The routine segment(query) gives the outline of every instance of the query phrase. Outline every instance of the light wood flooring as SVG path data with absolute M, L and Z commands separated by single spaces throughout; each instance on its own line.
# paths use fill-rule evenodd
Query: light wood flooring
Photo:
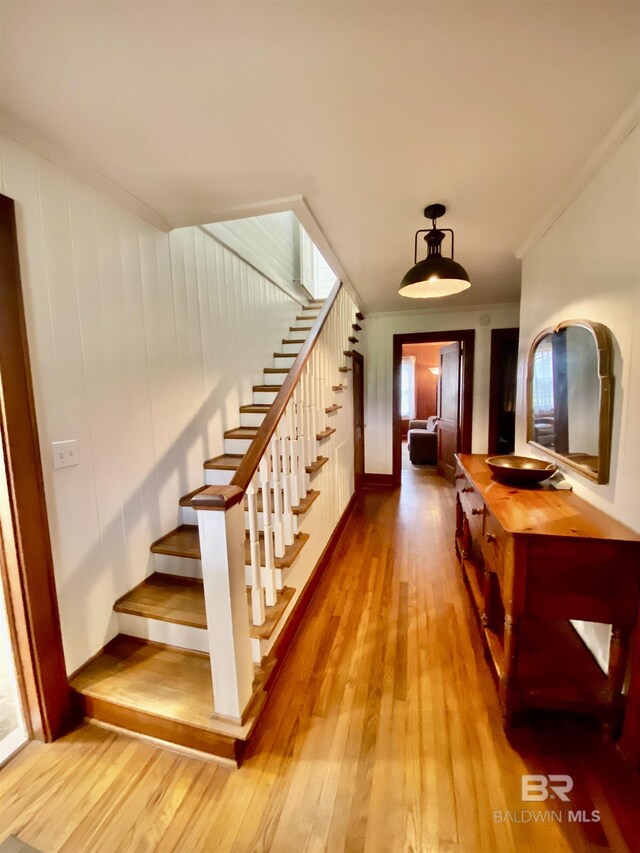
M 497 853 L 501 851 L 640 851 L 640 784 L 587 720 L 549 715 L 513 731 L 509 739 L 503 733 L 495 688 L 483 655 L 478 632 L 453 553 L 453 489 L 431 472 L 422 470 L 397 489 L 363 491 L 259 722 L 259 733 L 243 766 L 235 771 L 87 725 L 53 745 L 31 744 L 0 773 L 0 840 L 12 833 L 45 853 L 109 853 L 141 851 L 188 853 L 343 851 L 459 851 L 463 853 Z M 570 809 L 601 812 L 602 823 L 575 824 L 563 823 L 496 823 L 494 812 L 561 809 L 557 802 L 521 803 L 521 773 L 570 773 L 575 782 Z

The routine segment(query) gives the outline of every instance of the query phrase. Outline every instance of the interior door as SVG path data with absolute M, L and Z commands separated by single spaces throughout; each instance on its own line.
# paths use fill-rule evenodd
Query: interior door
M 353 379 L 354 455 L 354 473 L 355 489 L 361 488 L 364 475 L 364 378 L 363 355 L 354 351 L 352 358 Z
M 437 467 L 438 473 L 453 484 L 455 480 L 455 463 L 454 454 L 459 450 L 460 421 L 461 379 L 461 360 L 462 352 L 460 342 L 455 342 L 441 348 L 440 353 L 440 370 L 438 404 L 438 416 Z

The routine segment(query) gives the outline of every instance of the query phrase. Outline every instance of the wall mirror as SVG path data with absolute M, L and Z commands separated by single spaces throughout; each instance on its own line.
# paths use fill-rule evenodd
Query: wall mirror
M 611 336 L 608 329 L 602 324 L 579 320 L 561 323 L 540 333 L 533 342 L 529 355 L 528 370 L 527 441 L 597 483 L 608 483 L 611 443 L 612 379 L 611 372 L 612 357 Z

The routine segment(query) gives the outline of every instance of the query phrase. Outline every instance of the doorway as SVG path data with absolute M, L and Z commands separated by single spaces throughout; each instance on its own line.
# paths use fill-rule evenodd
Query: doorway
M 514 328 L 492 329 L 491 344 L 488 445 L 488 454 L 493 455 L 513 454 L 515 447 L 515 419 L 519 328 Z
M 410 420 L 427 421 L 426 432 L 433 431 L 435 422 L 435 436 L 419 436 L 430 461 L 437 465 L 438 473 L 450 481 L 454 479 L 454 466 L 453 453 L 471 451 L 473 389 L 473 373 L 475 330 L 457 330 L 449 332 L 429 332 L 393 335 L 393 392 L 392 396 L 393 478 L 394 485 L 401 485 L 403 458 L 411 464 L 407 444 L 403 439 Z M 412 407 L 410 402 L 415 392 L 408 377 L 411 373 L 407 360 L 414 356 L 416 369 L 418 364 L 418 347 L 426 344 L 420 360 L 431 374 L 431 379 L 424 382 L 425 393 L 420 405 Z M 409 418 L 402 415 L 425 415 L 428 408 L 435 410 L 424 418 Z M 418 370 L 414 369 L 414 383 L 418 377 Z M 413 449 L 419 446 L 412 440 Z M 423 369 L 422 380 L 427 375 Z M 414 459 L 420 458 L 414 453 Z
M 353 389 L 354 448 L 354 484 L 356 492 L 362 486 L 364 475 L 365 454 L 364 446 L 364 359 L 360 352 L 352 351 Z

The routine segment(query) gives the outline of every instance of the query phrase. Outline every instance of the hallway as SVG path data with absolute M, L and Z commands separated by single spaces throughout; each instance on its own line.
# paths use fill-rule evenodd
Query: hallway
M 254 745 L 241 770 L 233 771 L 86 724 L 54 745 L 31 744 L 0 773 L 0 841 L 11 832 L 44 853 L 115 853 L 119 851 L 177 851 L 187 853 L 342 851 L 454 851 L 458 852 L 640 850 L 638 811 L 640 784 L 604 747 L 589 721 L 548 717 L 514 730 L 510 744 L 503 732 L 496 694 L 453 552 L 453 488 L 432 472 L 421 471 L 419 476 L 403 479 L 402 489 L 363 490 L 273 691 Z M 569 773 L 575 782 L 568 809 L 600 810 L 602 823 L 495 823 L 494 812 L 547 809 L 545 803 L 521 803 L 522 773 Z

